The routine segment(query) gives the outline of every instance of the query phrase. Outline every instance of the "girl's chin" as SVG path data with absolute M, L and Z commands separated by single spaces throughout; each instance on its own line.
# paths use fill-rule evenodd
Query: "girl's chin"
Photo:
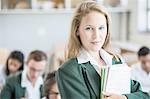
M 94 46 L 90 48 L 92 49 L 90 50 L 97 51 L 98 51 L 103 47 L 99 46 Z
M 91 49 L 90 50 L 90 51 L 95 52 L 101 51 L 99 50 L 102 48 L 93 48 Z
M 100 50 L 102 47 L 103 46 L 91 46 L 87 48 L 84 48 L 88 51 L 96 52 Z

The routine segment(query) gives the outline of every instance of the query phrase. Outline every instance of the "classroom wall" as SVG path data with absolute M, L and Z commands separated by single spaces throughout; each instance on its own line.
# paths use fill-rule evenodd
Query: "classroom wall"
M 55 46 L 66 42 L 69 35 L 71 21 L 72 19 L 72 11 L 61 12 L 57 13 L 58 12 L 46 13 L 38 13 L 32 12 L 28 11 L 30 12 L 24 12 L 22 13 L 18 12 L 0 13 L 0 48 L 6 48 L 10 50 L 19 49 L 20 49 L 26 53 L 28 53 L 33 50 L 36 49 L 38 49 L 43 50 L 48 52 L 49 51 Z M 112 36 L 111 34 L 112 39 L 114 39 L 116 40 L 121 38 L 119 36 L 120 30 L 119 24 L 121 19 L 119 14 L 115 13 L 111 13 L 112 19 L 112 23 L 113 23 L 111 28 Z
M 24 51 L 26 53 L 30 52 L 32 50 L 36 49 L 40 49 L 45 51 L 49 51 L 53 46 L 60 44 L 66 41 L 66 39 L 68 36 L 71 18 L 71 14 L 70 13 L 52 14 L 38 14 L 34 13 L 28 14 L 23 14 L 17 13 L 19 14 L 6 14 L 0 15 L 0 47 L 3 48 L 7 48 L 11 50 L 16 49 L 20 49 Z

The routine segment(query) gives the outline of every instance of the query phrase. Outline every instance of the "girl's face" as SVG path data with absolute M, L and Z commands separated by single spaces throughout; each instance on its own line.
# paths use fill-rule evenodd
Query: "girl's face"
M 145 69 L 146 72 L 150 72 L 150 54 L 147 55 L 143 56 L 140 56 L 139 59 L 140 63 L 141 61 L 141 65 L 144 71 Z
M 54 84 L 54 86 L 53 84 L 49 90 L 49 99 L 61 99 L 60 96 L 58 89 L 57 84 Z
M 17 72 L 18 70 L 22 65 L 22 63 L 15 59 L 11 59 L 11 57 L 8 61 L 8 68 L 11 74 L 13 74 Z
M 99 51 L 102 47 L 105 41 L 105 40 L 107 33 L 107 28 L 106 19 L 104 15 L 98 12 L 94 11 L 92 12 L 91 12 L 82 18 L 81 23 L 79 28 L 79 32 L 78 30 L 77 35 L 79 35 L 83 48 L 87 50 L 88 51 Z

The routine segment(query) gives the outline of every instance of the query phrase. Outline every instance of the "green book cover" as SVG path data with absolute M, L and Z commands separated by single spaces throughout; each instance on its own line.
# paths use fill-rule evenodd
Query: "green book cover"
M 107 92 L 117 94 L 126 94 L 130 93 L 130 68 L 125 64 L 115 64 L 117 65 L 106 66 L 102 67 L 101 70 L 101 88 L 100 99 L 103 99 L 104 98 L 103 93 L 103 92 Z

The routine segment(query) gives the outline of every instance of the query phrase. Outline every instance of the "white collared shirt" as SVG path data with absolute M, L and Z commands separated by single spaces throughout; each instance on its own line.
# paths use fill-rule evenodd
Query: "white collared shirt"
M 138 64 L 134 64 L 132 67 L 131 72 L 131 79 L 134 80 L 138 81 L 141 85 L 142 91 L 146 92 L 150 92 L 150 73 L 146 73 L 142 68 L 140 63 L 136 63 Z
M 98 64 L 88 52 L 87 50 L 86 52 L 86 50 L 82 48 L 77 57 L 78 63 L 79 64 L 85 63 L 90 61 L 90 62 L 99 75 L 100 75 L 100 71 L 101 69 L 99 65 Z M 106 52 L 105 50 L 101 49 L 100 51 L 100 55 L 104 61 L 105 61 L 106 65 L 112 65 L 112 60 L 113 56 Z
M 1 87 L 5 84 L 6 76 L 7 78 L 5 71 L 4 66 L 2 65 L 0 65 L 0 87 Z
M 22 73 L 22 75 L 21 86 L 26 88 L 26 93 L 25 94 L 27 98 L 28 99 L 40 99 L 40 87 L 43 83 L 43 81 L 42 77 L 39 77 L 36 82 L 34 88 L 31 83 L 28 79 L 27 76 L 27 72 L 26 68 L 25 68 Z

